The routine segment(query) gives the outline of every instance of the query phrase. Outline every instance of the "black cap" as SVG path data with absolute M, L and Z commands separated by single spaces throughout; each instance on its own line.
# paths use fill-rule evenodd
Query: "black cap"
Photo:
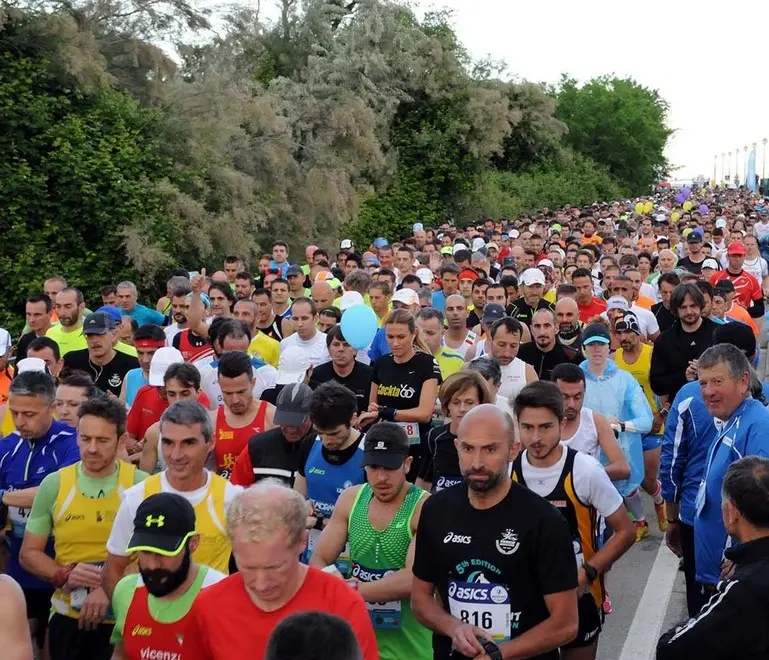
M 624 331 L 630 331 L 640 335 L 642 334 L 639 325 L 638 320 L 635 314 L 631 312 L 625 312 L 623 316 L 615 322 L 615 332 Z
M 503 306 L 499 304 L 492 304 L 494 303 L 485 305 L 482 313 L 481 322 L 488 324 L 493 323 L 501 319 L 505 316 L 505 310 Z
M 587 326 L 584 330 L 582 336 L 582 344 L 587 345 L 591 343 L 597 343 L 610 344 L 611 338 L 608 328 L 604 325 L 600 323 L 594 323 Z
M 134 532 L 126 548 L 127 552 L 147 551 L 167 556 L 176 556 L 182 551 L 188 539 L 195 534 L 195 513 L 190 501 L 175 493 L 163 492 L 149 496 L 139 505 L 134 521 Z
M 409 454 L 409 439 L 405 430 L 396 423 L 383 421 L 376 424 L 367 432 L 364 438 L 364 449 L 361 466 L 375 466 L 396 469 L 400 468 Z
M 731 280 L 727 279 L 722 279 L 714 284 L 714 290 L 723 293 L 734 293 L 736 290 L 734 284 Z
M 304 274 L 300 266 L 295 264 L 290 266 L 289 267 L 286 272 L 286 276 L 300 275 Z
M 274 423 L 279 425 L 302 426 L 309 416 L 313 392 L 309 386 L 303 383 L 295 383 L 284 386 L 277 397 L 276 404 L 276 409 L 274 415 Z
M 506 256 L 502 261 L 502 266 L 503 268 L 507 267 L 511 267 L 515 268 L 516 266 L 515 258 L 511 256 Z
M 83 335 L 102 335 L 114 329 L 114 323 L 108 314 L 103 312 L 97 312 L 87 315 L 83 324 Z
M 687 239 L 687 243 L 699 243 L 703 242 L 703 236 L 698 232 L 693 231 L 688 234 Z

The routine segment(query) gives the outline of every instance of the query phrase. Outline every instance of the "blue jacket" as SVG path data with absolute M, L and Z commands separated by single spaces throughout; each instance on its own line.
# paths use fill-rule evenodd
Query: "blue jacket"
M 439 310 L 443 312 L 445 310 L 445 306 L 446 296 L 443 290 L 439 290 L 432 293 L 431 303 L 434 308 Z
M 61 468 L 75 463 L 80 460 L 75 430 L 62 422 L 54 420 L 47 433 L 41 438 L 32 443 L 25 440 L 15 431 L 0 441 L 0 490 L 18 490 L 39 486 L 45 477 Z M 10 551 L 8 573 L 24 587 L 35 588 L 50 588 L 50 584 L 24 571 L 19 564 L 19 553 L 29 510 L 10 506 L 8 513 L 11 527 L 5 539 Z M 53 543 L 50 539 L 46 551 L 53 557 Z
M 385 328 L 383 327 L 378 329 L 372 342 L 368 352 L 369 359 L 372 363 L 380 357 L 391 353 L 391 350 L 386 340 Z
M 133 317 L 139 326 L 154 324 L 162 326 L 166 321 L 167 317 L 160 312 L 140 304 L 137 304 L 135 308 L 128 312 L 121 310 L 121 315 Z
M 769 438 L 766 433 L 769 428 L 769 410 L 756 400 L 749 398 L 742 403 L 726 422 L 715 420 L 716 431 L 706 459 L 704 474 L 696 497 L 695 534 L 695 550 L 696 578 L 699 583 L 714 585 L 719 582 L 721 565 L 725 549 L 731 545 L 722 519 L 721 504 L 721 491 L 723 479 L 728 468 L 732 463 L 748 455 L 756 455 L 769 458 Z
M 665 429 L 662 441 L 660 476 L 663 497 L 666 501 L 677 502 L 679 506 L 679 518 L 688 525 L 694 525 L 696 495 L 703 475 L 708 452 L 715 433 L 713 418 L 704 403 L 699 382 L 695 381 L 686 384 L 676 395 L 665 423 Z
M 586 377 L 586 389 L 584 406 L 609 417 L 614 417 L 629 426 L 629 430 L 619 433 L 618 442 L 630 466 L 631 472 L 629 479 L 613 482 L 620 494 L 627 496 L 637 489 L 643 479 L 644 469 L 642 435 L 651 432 L 653 420 L 652 412 L 641 386 L 630 373 L 620 369 L 612 360 L 608 360 L 604 374 L 599 380 L 588 369 L 588 361 L 584 360 L 580 365 Z M 605 456 L 601 454 L 602 463 L 607 464 Z

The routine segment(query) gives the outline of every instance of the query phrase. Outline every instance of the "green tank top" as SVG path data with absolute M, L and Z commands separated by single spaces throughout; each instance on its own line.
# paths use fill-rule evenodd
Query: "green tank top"
M 358 491 L 349 517 L 348 530 L 351 566 L 349 576 L 364 582 L 375 581 L 394 571 L 405 568 L 407 552 L 412 539 L 411 522 L 416 506 L 427 493 L 411 483 L 402 504 L 387 528 L 381 531 L 373 528 L 369 520 L 369 506 L 374 493 L 367 482 Z M 382 603 L 366 603 L 375 629 L 381 660 L 433 660 L 431 632 L 416 620 L 411 610 L 409 598 L 404 600 Z

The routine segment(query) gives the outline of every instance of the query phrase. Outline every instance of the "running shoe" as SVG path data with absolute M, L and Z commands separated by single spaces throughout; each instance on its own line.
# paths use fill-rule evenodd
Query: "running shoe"
M 604 600 L 602 604 L 603 613 L 606 615 L 611 614 L 613 610 L 611 601 L 607 590 L 605 593 Z
M 666 515 L 666 511 L 664 502 L 659 503 L 654 505 L 658 521 L 659 530 L 664 533 L 668 527 L 668 523 Z
M 640 521 L 638 520 L 634 521 L 634 524 L 636 532 L 636 542 L 638 542 L 645 538 L 646 538 L 650 535 L 648 521 L 644 519 Z

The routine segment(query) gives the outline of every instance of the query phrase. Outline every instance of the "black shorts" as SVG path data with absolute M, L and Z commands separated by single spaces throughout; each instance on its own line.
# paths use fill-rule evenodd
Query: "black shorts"
M 25 599 L 27 610 L 27 619 L 35 621 L 35 629 L 34 638 L 38 648 L 43 648 L 51 607 L 51 600 L 54 590 L 50 588 L 30 588 L 22 587 Z
M 601 609 L 597 606 L 593 597 L 591 594 L 585 594 L 578 601 L 578 624 L 579 624 L 577 637 L 562 648 L 580 648 L 589 646 L 596 642 L 602 629 L 603 613 Z
M 113 649 L 110 638 L 115 624 L 102 624 L 89 631 L 79 629 L 77 620 L 57 613 L 51 617 L 49 624 L 49 652 L 52 660 L 108 660 L 112 659 Z

